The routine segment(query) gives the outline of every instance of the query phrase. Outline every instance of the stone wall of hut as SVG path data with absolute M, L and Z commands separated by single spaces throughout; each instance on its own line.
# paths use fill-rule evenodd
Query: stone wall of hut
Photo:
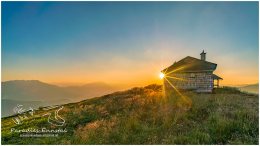
M 165 89 L 169 89 L 172 90 L 172 88 L 169 82 L 178 89 L 181 89 L 194 90 L 197 92 L 212 92 L 213 87 L 213 83 L 212 72 L 200 72 L 196 73 L 174 73 L 170 74 L 165 77 L 164 82 Z

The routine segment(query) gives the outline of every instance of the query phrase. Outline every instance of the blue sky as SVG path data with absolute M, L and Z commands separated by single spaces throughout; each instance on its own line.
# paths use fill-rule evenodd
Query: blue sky
M 258 2 L 2 2 L 2 80 L 25 79 L 36 79 L 48 82 L 59 83 L 83 83 L 101 81 L 112 83 L 122 83 L 140 85 L 157 82 L 157 75 L 160 70 L 187 56 L 198 57 L 203 49 L 207 52 L 207 60 L 219 64 L 216 73 L 223 77 L 225 84 L 236 84 L 234 77 L 239 77 L 241 84 L 258 82 Z

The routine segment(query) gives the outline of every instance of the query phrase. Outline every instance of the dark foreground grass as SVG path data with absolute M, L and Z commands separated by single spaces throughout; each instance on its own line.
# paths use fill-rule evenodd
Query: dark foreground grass
M 151 85 L 143 88 L 134 88 L 130 90 L 122 92 L 118 92 L 100 97 L 87 100 L 77 103 L 64 105 L 64 109 L 60 111 L 60 115 L 66 119 L 66 123 L 63 127 L 52 126 L 47 122 L 45 117 L 30 118 L 20 125 L 13 124 L 12 117 L 2 119 L 2 144 L 258 144 L 259 131 L 258 118 L 258 95 L 246 94 L 232 88 L 224 88 L 216 89 L 213 94 L 200 94 L 189 91 L 182 92 L 183 96 L 174 93 L 167 93 L 167 97 L 165 96 L 161 86 L 155 85 Z M 59 137 L 42 137 L 38 138 L 26 137 L 20 137 L 20 133 L 10 132 L 12 128 L 20 129 L 33 128 L 50 128 L 48 129 L 66 128 L 67 133 L 59 133 Z M 44 111 L 38 110 L 38 114 Z

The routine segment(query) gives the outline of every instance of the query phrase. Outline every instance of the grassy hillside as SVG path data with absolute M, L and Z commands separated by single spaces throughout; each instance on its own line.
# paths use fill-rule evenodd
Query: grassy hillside
M 24 120 L 23 124 L 17 125 L 11 120 L 14 117 L 2 118 L 2 144 L 258 144 L 259 131 L 258 118 L 258 95 L 249 94 L 243 93 L 235 89 L 227 88 L 217 89 L 214 94 L 199 94 L 191 92 L 182 92 L 184 96 L 180 97 L 172 92 L 169 97 L 163 97 L 162 87 L 157 85 L 152 85 L 142 88 L 134 88 L 128 91 L 118 92 L 100 97 L 86 100 L 81 102 L 64 105 L 64 107 L 59 113 L 66 121 L 65 125 L 60 127 L 54 126 L 48 123 L 46 117 L 38 116 L 44 113 L 43 109 L 37 110 L 34 116 Z M 42 128 L 44 127 L 48 129 L 66 128 L 66 132 L 58 134 L 58 137 L 20 137 L 21 133 L 9 132 L 13 129 Z

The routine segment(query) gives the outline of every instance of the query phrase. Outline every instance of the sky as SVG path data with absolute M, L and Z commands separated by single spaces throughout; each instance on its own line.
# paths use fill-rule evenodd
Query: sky
M 205 60 L 218 64 L 215 73 L 225 79 L 219 83 L 225 85 L 258 83 L 258 51 L 259 45 L 258 2 L 2 2 L 1 16 L 2 42 L 2 81 L 15 80 L 38 80 L 61 85 L 70 84 L 81 84 L 95 82 L 103 82 L 111 84 L 122 84 L 132 86 L 139 86 L 160 82 L 159 75 L 160 71 L 186 56 L 200 57 L 202 50 L 208 53 Z

